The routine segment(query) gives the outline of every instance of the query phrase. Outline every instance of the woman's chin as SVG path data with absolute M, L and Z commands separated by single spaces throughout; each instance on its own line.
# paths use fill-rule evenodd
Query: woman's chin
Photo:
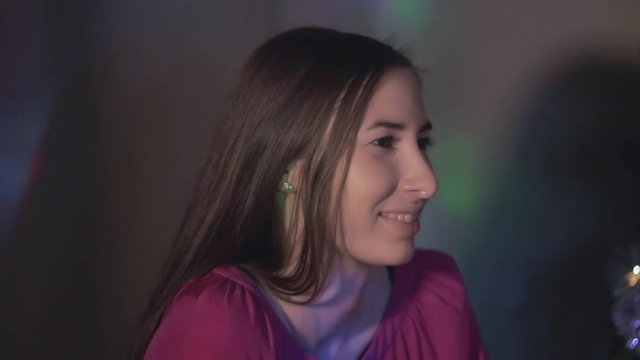
M 408 263 L 413 257 L 415 250 L 413 243 L 402 246 L 395 246 L 383 249 L 377 249 L 381 251 L 369 251 L 358 256 L 352 256 L 358 261 L 367 265 L 380 266 L 399 266 Z M 373 250 L 372 248 L 367 250 Z
M 386 266 L 398 266 L 403 265 L 411 261 L 415 252 L 415 247 L 412 245 L 398 250 L 392 254 L 390 253 L 386 255 L 388 259 Z

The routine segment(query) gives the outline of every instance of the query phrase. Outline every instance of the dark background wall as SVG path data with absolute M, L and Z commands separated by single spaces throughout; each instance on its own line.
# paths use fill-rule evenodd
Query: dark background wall
M 424 72 L 426 104 L 435 125 L 434 162 L 442 188 L 423 216 L 419 246 L 444 249 L 454 255 L 462 268 L 488 348 L 494 359 L 605 359 L 624 354 L 609 320 L 611 255 L 638 240 L 634 176 L 634 148 L 626 147 L 638 134 L 637 64 L 640 45 L 640 3 L 587 0 L 521 2 L 505 1 L 290 1 L 83 1 L 5 0 L 0 6 L 0 359 L 113 359 L 123 357 L 136 329 L 138 318 L 184 210 L 206 150 L 219 105 L 247 54 L 267 37 L 297 25 L 321 25 L 375 36 L 406 50 Z

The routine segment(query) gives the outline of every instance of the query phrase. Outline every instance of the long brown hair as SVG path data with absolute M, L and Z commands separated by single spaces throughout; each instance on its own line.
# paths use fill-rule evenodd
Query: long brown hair
M 366 107 L 380 77 L 392 67 L 413 67 L 408 59 L 390 46 L 364 36 L 320 28 L 298 28 L 283 33 L 268 40 L 251 55 L 242 70 L 239 82 L 227 99 L 223 117 L 216 127 L 211 153 L 197 190 L 166 263 L 164 276 L 152 297 L 144 316 L 141 337 L 133 354 L 134 358 L 141 359 L 168 303 L 176 293 L 187 281 L 221 265 L 237 264 L 246 269 L 277 294 L 286 295 L 310 294 L 309 302 L 317 295 L 326 278 L 334 250 L 334 240 L 338 222 L 335 199 L 339 199 L 342 191 L 332 191 L 338 167 L 348 168 L 356 137 Z M 279 184 L 289 165 L 303 156 L 305 160 L 295 201 L 301 215 L 302 239 L 293 272 L 285 276 L 281 273 L 291 255 L 283 218 L 275 199 Z M 347 172 L 341 171 L 342 177 L 338 181 L 341 189 Z

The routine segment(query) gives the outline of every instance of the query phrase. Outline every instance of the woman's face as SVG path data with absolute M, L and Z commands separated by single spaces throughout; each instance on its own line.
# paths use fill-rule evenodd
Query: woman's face
M 398 68 L 390 71 L 383 76 L 368 106 L 357 136 L 355 148 L 343 190 L 341 223 L 342 235 L 339 246 L 344 254 L 359 262 L 372 265 L 396 265 L 408 262 L 414 253 L 414 238 L 420 227 L 420 215 L 427 200 L 436 192 L 437 184 L 427 152 L 431 126 L 424 109 L 419 81 L 410 69 Z

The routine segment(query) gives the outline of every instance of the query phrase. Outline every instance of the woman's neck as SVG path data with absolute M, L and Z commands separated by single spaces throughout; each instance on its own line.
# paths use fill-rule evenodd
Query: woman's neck
M 390 281 L 385 267 L 374 267 L 362 264 L 352 260 L 339 258 L 334 264 L 324 287 L 318 297 L 311 304 L 302 305 L 278 299 L 277 303 L 286 317 L 283 321 L 288 322 L 292 334 L 305 349 L 319 358 L 335 358 L 338 353 L 341 358 L 356 358 L 364 350 L 371 340 L 384 312 L 390 291 Z M 302 300 L 294 298 L 290 300 Z

